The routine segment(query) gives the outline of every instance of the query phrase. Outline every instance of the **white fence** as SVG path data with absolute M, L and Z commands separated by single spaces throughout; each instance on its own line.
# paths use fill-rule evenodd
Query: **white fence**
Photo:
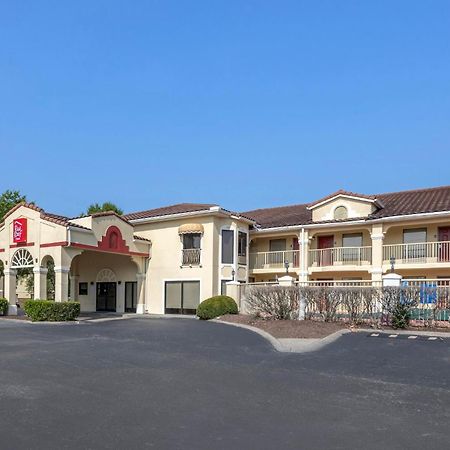
M 263 315 L 270 315 L 271 302 L 277 302 L 281 298 L 290 304 L 284 306 L 284 310 L 289 309 L 291 318 L 305 317 L 305 319 L 331 321 L 343 321 L 356 323 L 389 324 L 396 308 L 401 305 L 406 308 L 412 325 L 426 326 L 431 325 L 450 326 L 450 279 L 415 279 L 411 280 L 403 280 L 400 287 L 384 287 L 380 284 L 367 281 L 297 282 L 290 286 L 280 286 L 277 282 L 243 284 L 239 286 L 239 295 L 238 304 L 242 313 L 255 313 L 259 302 L 264 304 Z M 278 295 L 281 290 L 284 296 Z

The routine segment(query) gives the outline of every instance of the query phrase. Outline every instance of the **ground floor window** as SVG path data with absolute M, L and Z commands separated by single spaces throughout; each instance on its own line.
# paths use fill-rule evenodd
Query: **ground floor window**
M 125 312 L 136 312 L 137 298 L 137 282 L 125 282 Z
M 200 302 L 200 281 L 171 281 L 165 283 L 165 314 L 195 314 L 197 307 Z

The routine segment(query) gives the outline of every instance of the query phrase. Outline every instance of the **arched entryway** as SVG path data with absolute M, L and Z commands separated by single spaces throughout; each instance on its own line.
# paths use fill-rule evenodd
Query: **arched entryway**
M 15 251 L 11 259 L 10 268 L 15 271 L 16 275 L 15 295 L 17 304 L 17 306 L 23 306 L 23 302 L 34 297 L 34 275 L 33 271 L 34 265 L 34 260 L 32 255 L 26 248 L 22 248 Z
M 144 312 L 144 305 L 143 286 L 146 278 L 143 272 L 144 264 L 139 265 L 140 261 L 136 261 L 129 255 L 116 254 L 111 252 L 101 252 L 86 250 L 72 259 L 70 270 L 71 290 L 74 299 L 80 302 L 82 312 L 104 311 L 121 313 L 126 312 Z

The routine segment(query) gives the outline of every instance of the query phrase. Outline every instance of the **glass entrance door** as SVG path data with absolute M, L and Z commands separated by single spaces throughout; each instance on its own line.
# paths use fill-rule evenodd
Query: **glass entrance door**
M 116 312 L 116 282 L 97 282 L 96 309 L 97 311 L 101 311 Z

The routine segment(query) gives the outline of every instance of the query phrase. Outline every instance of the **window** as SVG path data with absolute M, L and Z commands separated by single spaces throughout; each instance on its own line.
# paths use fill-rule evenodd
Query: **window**
M 222 230 L 222 264 L 234 264 L 234 230 Z
M 338 206 L 334 211 L 334 219 L 337 220 L 343 220 L 348 218 L 348 211 L 346 207 L 344 206 Z
M 137 282 L 125 282 L 125 312 L 136 312 L 137 298 Z
M 245 257 L 247 256 L 247 233 L 239 231 L 238 234 L 238 256 Z
M 343 248 L 342 258 L 344 263 L 348 262 L 352 263 L 357 262 L 361 260 L 361 249 L 363 242 L 363 238 L 362 234 L 344 234 L 342 238 Z
M 165 314 L 195 314 L 200 301 L 200 281 L 173 281 L 165 283 Z
M 88 295 L 88 283 L 86 282 L 80 282 L 78 288 L 78 294 L 81 295 Z
M 275 239 L 269 241 L 269 251 L 273 252 L 274 251 L 285 251 L 286 249 L 286 239 Z
M 426 255 L 426 253 L 427 229 L 418 228 L 416 229 L 407 229 L 403 230 L 403 243 L 409 245 L 405 245 L 403 250 L 403 259 L 413 259 L 424 258 Z
M 202 234 L 193 233 L 183 234 L 183 248 L 186 249 L 200 249 L 201 235 Z
M 200 256 L 201 251 L 200 249 L 201 237 L 201 233 L 188 233 L 183 235 L 183 244 L 182 261 L 182 265 L 187 266 L 196 266 L 200 265 Z

